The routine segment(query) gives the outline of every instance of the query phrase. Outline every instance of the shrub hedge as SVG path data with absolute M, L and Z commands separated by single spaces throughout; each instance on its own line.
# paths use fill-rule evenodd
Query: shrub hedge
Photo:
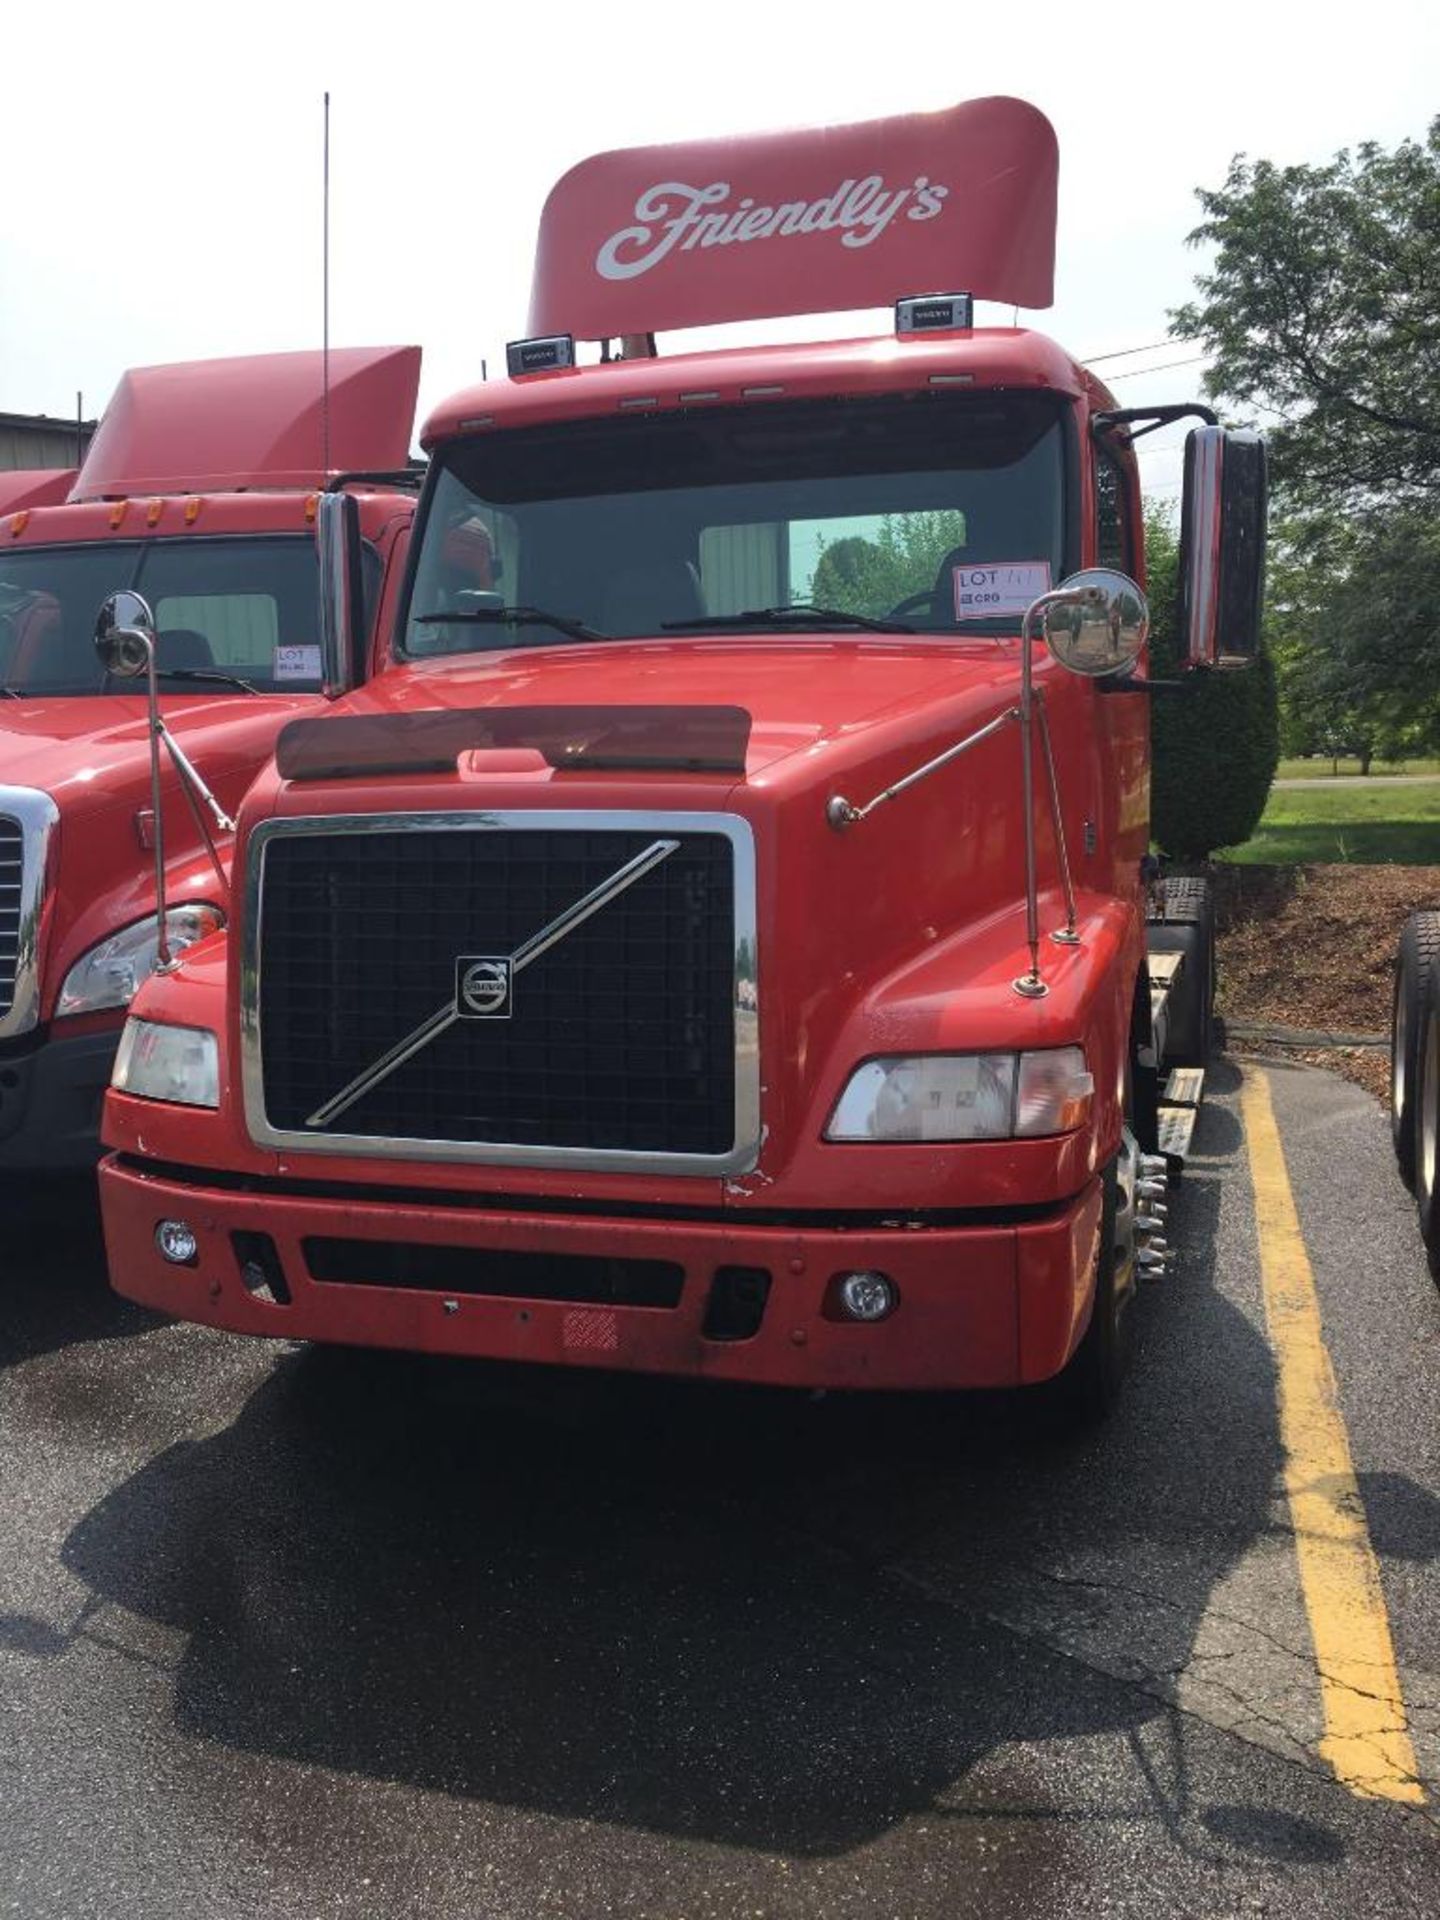
M 1157 694 L 1151 701 L 1152 743 L 1151 833 L 1153 842 L 1170 858 L 1184 862 L 1203 861 L 1219 849 L 1244 843 L 1251 837 L 1263 812 L 1279 759 L 1279 723 L 1276 680 L 1271 659 L 1264 653 L 1246 670 L 1195 674 L 1184 692 Z M 1178 557 L 1173 539 L 1152 538 L 1147 573 L 1152 618 L 1151 669 L 1156 678 L 1179 678 Z

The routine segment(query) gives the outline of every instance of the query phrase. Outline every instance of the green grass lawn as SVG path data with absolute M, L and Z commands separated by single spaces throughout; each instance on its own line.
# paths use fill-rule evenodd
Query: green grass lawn
M 1232 861 L 1279 864 L 1332 863 L 1440 865 L 1440 779 L 1418 779 L 1412 785 L 1371 788 L 1359 779 L 1337 783 L 1334 788 L 1273 792 L 1255 836 L 1243 846 L 1226 851 L 1221 857 Z
M 1318 756 L 1309 759 L 1289 758 L 1280 760 L 1276 777 L 1280 779 L 1317 778 L 1362 779 L 1360 761 L 1342 756 L 1337 763 L 1326 757 Z M 1372 774 L 1440 777 L 1440 760 L 1432 758 L 1417 758 L 1398 763 L 1374 761 L 1371 768 Z

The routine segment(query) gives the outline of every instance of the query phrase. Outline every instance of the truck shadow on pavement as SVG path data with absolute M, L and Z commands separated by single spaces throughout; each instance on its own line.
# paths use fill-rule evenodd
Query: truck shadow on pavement
M 76 1175 L 59 1178 L 38 1178 L 22 1183 L 13 1175 L 0 1183 L 0 1369 L 73 1344 L 140 1334 L 160 1324 L 163 1317 L 124 1301 L 109 1288 L 94 1176 Z
M 96 1596 L 188 1634 L 173 1696 L 180 1731 L 228 1749 L 545 1813 L 799 1856 L 841 1853 L 930 1806 L 966 1818 L 966 1775 L 1001 1745 L 1114 1735 L 1135 1743 L 1152 1721 L 1171 1722 L 1164 1689 L 1185 1668 L 1210 1594 L 1271 1521 L 1279 1455 L 1270 1354 L 1251 1319 L 1216 1287 L 1221 1183 L 1216 1171 L 1188 1179 L 1172 1220 L 1187 1251 L 1178 1274 L 1137 1301 L 1138 1361 L 1125 1404 L 1104 1430 L 1070 1445 L 1037 1430 L 1029 1398 L 805 1400 L 596 1375 L 525 1373 L 397 1356 L 315 1352 L 282 1356 L 226 1430 L 164 1451 L 86 1514 L 62 1554 Z M 1197 1843 L 1223 1848 L 1226 1820 L 1251 1848 L 1303 1862 L 1343 1848 L 1327 1831 L 1234 1806 Z M 1204 1122 L 1217 1163 L 1233 1151 L 1234 1119 L 1221 1111 Z M 1137 1762 L 1130 1777 L 1154 1818 L 1177 1822 Z M 1091 1657 L 1114 1611 L 1115 1660 Z

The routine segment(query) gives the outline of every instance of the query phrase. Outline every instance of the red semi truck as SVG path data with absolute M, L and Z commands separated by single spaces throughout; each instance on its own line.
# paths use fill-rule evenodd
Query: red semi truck
M 1191 406 L 1128 413 L 1056 344 L 1025 328 L 975 328 L 970 298 L 1049 303 L 1057 158 L 1049 123 L 1022 102 L 987 99 L 938 115 L 754 140 L 606 154 L 558 185 L 543 218 L 530 329 L 496 379 L 439 407 L 422 435 L 431 460 L 388 667 L 320 722 L 291 723 L 241 810 L 233 920 L 137 997 L 107 1105 L 102 1197 L 112 1281 L 123 1294 L 181 1317 L 253 1334 L 818 1387 L 982 1388 L 1067 1376 L 1083 1408 L 1104 1408 L 1119 1386 L 1136 1277 L 1164 1269 L 1163 1174 L 1182 1159 L 1200 1089 L 1212 977 L 1208 905 L 1199 883 L 1154 883 L 1148 868 L 1149 702 L 1136 434 L 1165 417 L 1202 416 L 1187 450 L 1183 619 L 1193 669 L 1243 662 L 1256 648 L 1265 498 L 1262 448 Z M 656 356 L 656 329 L 888 302 L 897 322 L 885 338 Z M 497 587 L 468 587 L 454 560 L 468 545 L 495 557 Z M 573 338 L 603 342 L 599 363 L 577 365 Z
M 169 947 L 179 949 L 225 919 L 230 817 L 287 721 L 318 708 L 369 666 L 363 608 L 373 608 L 377 632 L 398 592 L 416 485 L 406 473 L 419 372 L 419 348 L 332 350 L 327 401 L 318 351 L 137 369 L 123 377 L 78 473 L 0 475 L 0 1173 L 92 1165 L 99 1151 L 99 1111 L 131 994 L 157 960 L 155 821 L 146 704 L 132 684 L 106 673 L 92 645 L 97 610 L 112 590 L 142 588 L 156 616 L 159 705 L 172 742 L 213 792 L 215 815 L 192 782 L 188 806 L 179 759 L 166 751 L 159 799 Z M 354 518 L 355 565 L 364 573 L 352 634 L 325 633 L 315 522 L 322 516 Z M 326 503 L 321 492 L 344 468 L 370 476 Z

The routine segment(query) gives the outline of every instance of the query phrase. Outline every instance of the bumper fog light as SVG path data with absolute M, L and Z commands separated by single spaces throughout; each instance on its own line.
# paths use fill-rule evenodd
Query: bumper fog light
M 189 1265 L 195 1262 L 198 1252 L 198 1243 L 194 1231 L 184 1221 L 167 1219 L 159 1222 L 155 1230 L 155 1242 L 163 1258 L 174 1264 Z
M 898 1292 L 893 1283 L 885 1274 L 875 1271 L 853 1271 L 840 1276 L 839 1301 L 846 1317 L 860 1322 L 876 1322 L 888 1316 L 898 1304 Z

